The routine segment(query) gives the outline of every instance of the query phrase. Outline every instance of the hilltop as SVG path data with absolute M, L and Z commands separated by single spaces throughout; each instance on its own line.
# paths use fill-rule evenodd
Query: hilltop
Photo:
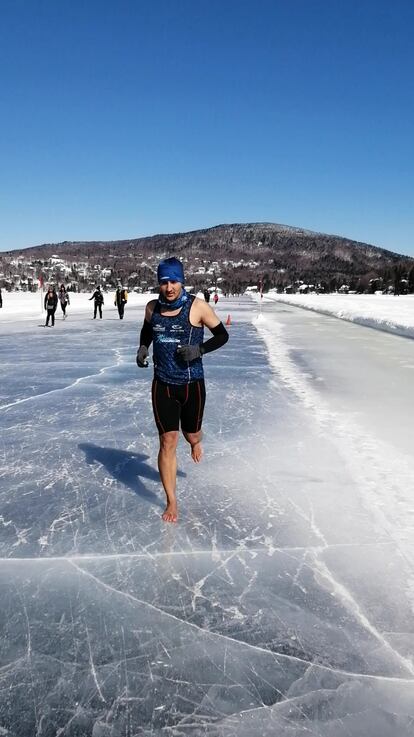
M 111 283 L 121 280 L 135 286 L 153 285 L 156 262 L 163 256 L 173 254 L 184 260 L 188 279 L 197 286 L 219 281 L 228 289 L 239 291 L 249 284 L 255 284 L 260 278 L 266 286 L 283 286 L 300 280 L 309 283 L 324 283 L 328 289 L 345 282 L 354 288 L 359 281 L 380 277 L 390 280 L 397 265 L 407 276 L 414 265 L 414 259 L 385 249 L 339 236 L 315 232 L 296 227 L 270 223 L 251 223 L 247 224 L 226 224 L 185 233 L 163 234 L 127 240 L 66 242 L 40 245 L 20 250 L 0 254 L 4 276 L 11 261 L 24 263 L 41 272 L 52 261 L 71 268 L 70 279 L 79 281 L 79 263 L 82 267 L 81 279 L 87 279 L 89 284 L 100 279 L 99 272 L 104 272 L 104 279 Z

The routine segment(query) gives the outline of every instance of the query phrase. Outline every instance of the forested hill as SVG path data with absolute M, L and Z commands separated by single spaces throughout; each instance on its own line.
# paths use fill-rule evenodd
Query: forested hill
M 24 255 L 25 259 L 48 259 L 54 254 L 70 262 L 90 260 L 103 266 L 113 266 L 114 260 L 124 272 L 135 271 L 142 260 L 172 254 L 185 259 L 190 271 L 194 271 L 197 265 L 204 262 L 207 266 L 215 261 L 226 280 L 236 270 L 242 284 L 253 282 L 257 276 L 264 277 L 269 284 L 301 279 L 307 282 L 336 279 L 349 281 L 359 277 L 381 275 L 401 263 L 408 272 L 414 265 L 414 259 L 368 244 L 337 236 L 271 223 L 221 225 L 185 233 L 165 234 L 135 239 L 114 241 L 65 242 L 57 244 L 44 244 L 1 256 Z
M 214 260 L 249 258 L 268 256 L 277 260 L 279 266 L 285 266 L 294 261 L 298 266 L 325 260 L 339 266 L 343 263 L 353 262 L 356 271 L 364 270 L 379 262 L 395 263 L 405 257 L 400 254 L 368 244 L 338 236 L 315 232 L 294 227 L 268 223 L 243 224 L 219 225 L 211 228 L 182 233 L 157 235 L 127 240 L 105 241 L 81 241 L 44 244 L 12 252 L 14 256 L 19 253 L 36 258 L 48 258 L 58 249 L 60 257 L 75 260 L 83 256 L 99 256 L 102 261 L 107 254 L 122 255 L 116 251 L 128 252 L 135 256 L 136 252 L 156 254 L 166 252 L 184 256 L 201 255 Z

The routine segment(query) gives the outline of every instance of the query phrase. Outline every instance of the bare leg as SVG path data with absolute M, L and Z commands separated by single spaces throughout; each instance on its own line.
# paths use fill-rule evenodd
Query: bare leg
M 201 461 L 203 454 L 203 450 L 201 442 L 202 438 L 202 430 L 196 433 L 188 433 L 183 431 L 184 436 L 191 446 L 191 456 L 194 462 L 198 463 Z
M 179 435 L 178 431 L 171 431 L 160 435 L 160 448 L 158 456 L 158 466 L 162 483 L 167 497 L 167 505 L 162 517 L 164 521 L 171 522 L 176 522 L 178 517 L 176 497 L 176 480 L 177 466 L 176 451 Z

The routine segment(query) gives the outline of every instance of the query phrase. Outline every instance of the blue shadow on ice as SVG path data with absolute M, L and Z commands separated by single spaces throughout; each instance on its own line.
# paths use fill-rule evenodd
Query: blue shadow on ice
M 156 504 L 157 506 L 164 507 L 163 501 L 153 492 L 147 488 L 141 479 L 148 479 L 154 481 L 160 482 L 159 472 L 147 464 L 149 456 L 135 452 L 121 450 L 114 448 L 100 447 L 90 443 L 82 443 L 77 446 L 85 453 L 85 459 L 88 464 L 92 464 L 96 462 L 102 464 L 113 477 L 122 484 L 147 501 Z M 185 474 L 178 472 L 181 476 Z

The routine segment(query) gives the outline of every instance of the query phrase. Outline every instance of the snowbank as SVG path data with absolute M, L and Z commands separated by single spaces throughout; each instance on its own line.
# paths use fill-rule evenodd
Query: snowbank
M 305 295 L 301 294 L 288 295 L 269 292 L 264 297 L 264 301 L 276 301 L 311 310 L 342 319 L 407 337 L 414 338 L 414 295 L 401 296 L 395 297 L 391 295 L 371 295 L 309 294 Z M 254 299 L 261 299 L 255 295 Z

